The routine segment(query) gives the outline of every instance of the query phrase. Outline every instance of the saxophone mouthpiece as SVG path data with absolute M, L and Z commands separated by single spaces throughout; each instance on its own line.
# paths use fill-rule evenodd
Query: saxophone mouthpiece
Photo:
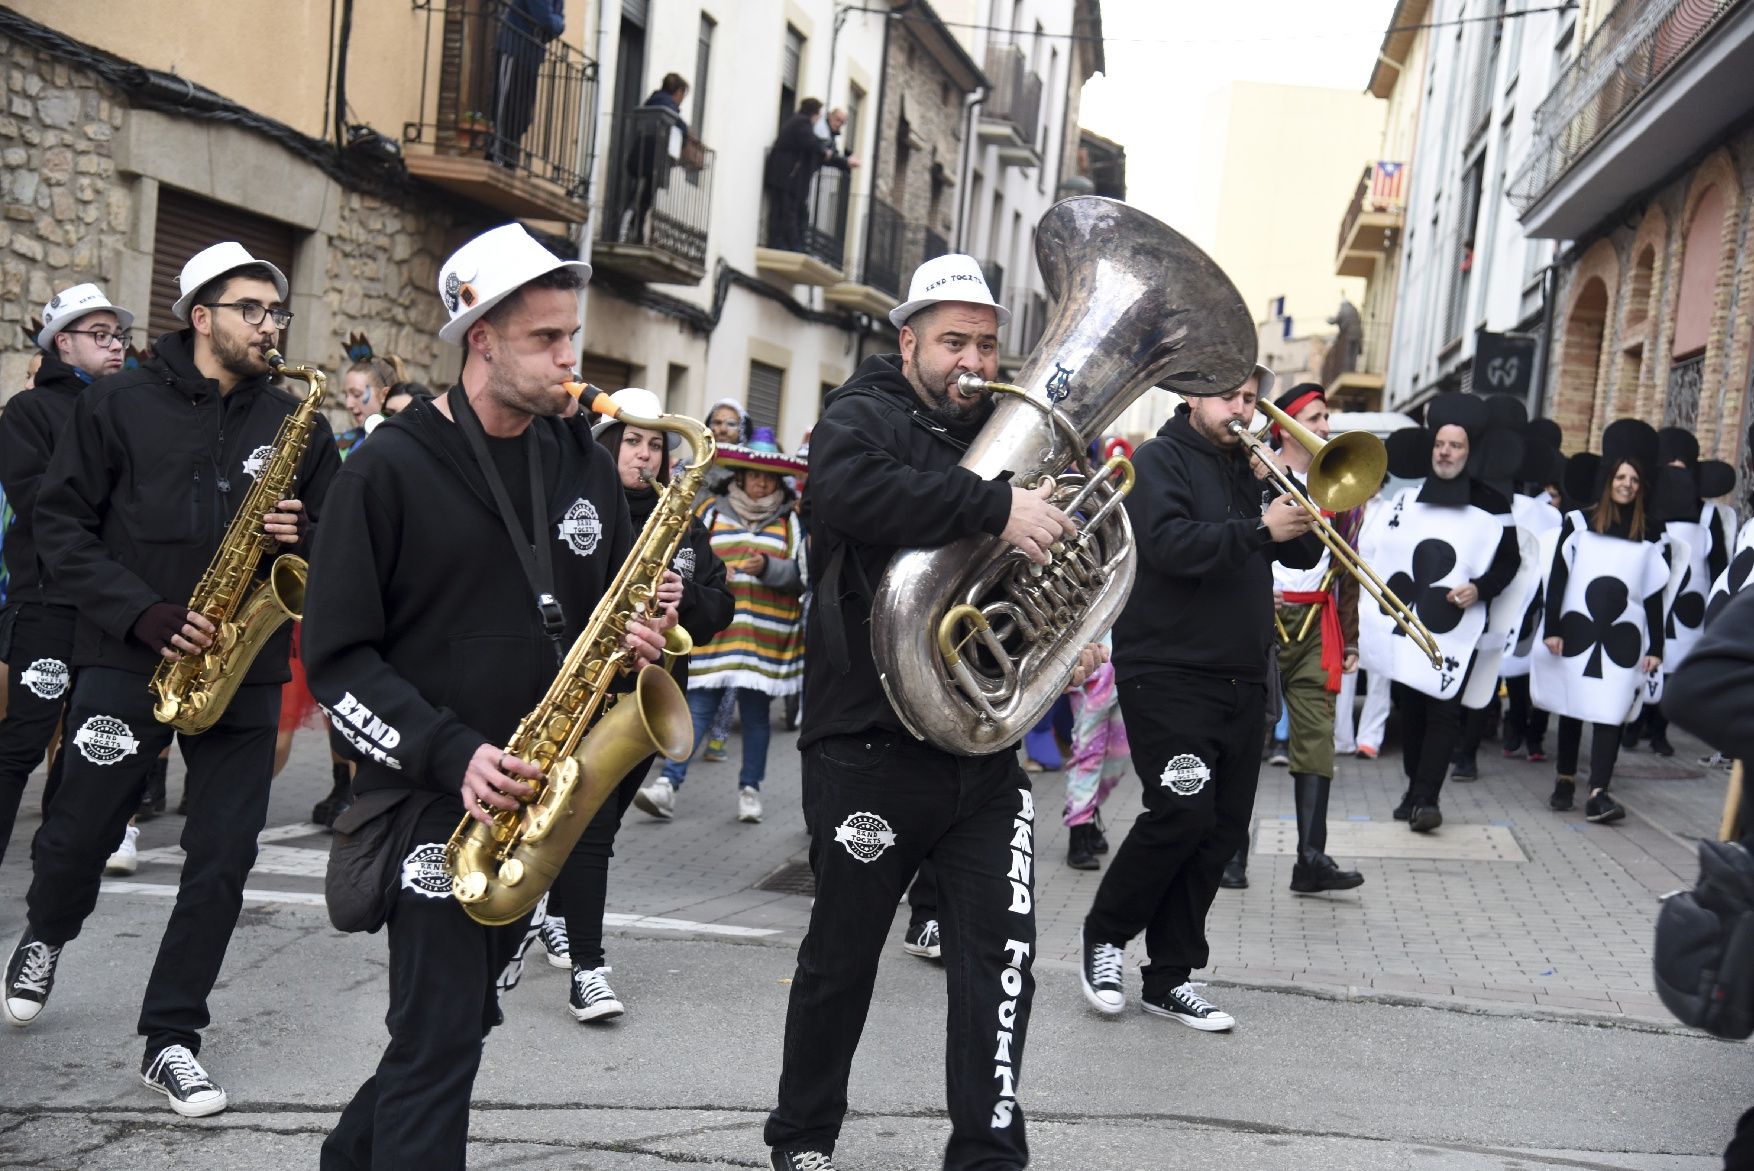
M 562 383 L 562 387 L 569 395 L 583 403 L 589 403 L 591 395 L 599 393 L 599 389 L 587 382 L 566 381 Z
M 264 351 L 264 360 L 271 370 L 279 371 L 287 362 L 277 349 L 270 348 Z

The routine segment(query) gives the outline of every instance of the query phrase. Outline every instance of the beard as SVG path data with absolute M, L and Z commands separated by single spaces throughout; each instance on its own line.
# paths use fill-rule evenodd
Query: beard
M 975 420 L 988 400 L 984 397 L 977 397 L 974 401 L 964 404 L 953 397 L 947 387 L 950 371 L 945 371 L 935 377 L 929 377 L 920 366 L 916 357 L 904 364 L 903 372 L 918 394 L 928 403 L 927 417 L 934 422 L 951 427 L 965 426 Z
M 215 331 L 212 336 L 212 344 L 215 357 L 226 371 L 241 379 L 255 377 L 267 372 L 266 361 L 252 343 L 236 339 L 220 331 Z

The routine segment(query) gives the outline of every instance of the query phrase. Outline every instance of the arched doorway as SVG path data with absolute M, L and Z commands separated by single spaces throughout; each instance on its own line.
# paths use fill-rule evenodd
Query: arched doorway
M 1723 246 L 1725 202 L 1723 185 L 1714 183 L 1699 196 L 1687 228 L 1677 292 L 1674 330 L 1663 413 L 1663 424 L 1697 430 L 1702 385 L 1715 310 L 1719 267 Z
M 1602 347 L 1607 322 L 1608 288 L 1600 276 L 1592 275 L 1585 279 L 1574 300 L 1566 321 L 1560 358 L 1554 415 L 1564 430 L 1567 446 L 1572 452 L 1593 448 L 1602 425 L 1597 403 Z

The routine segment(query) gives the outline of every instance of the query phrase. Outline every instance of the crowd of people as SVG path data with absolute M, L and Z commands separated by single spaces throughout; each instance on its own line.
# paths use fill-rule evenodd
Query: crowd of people
M 899 351 L 866 358 L 792 454 L 730 398 L 706 412 L 718 450 L 650 608 L 627 617 L 624 652 L 655 664 L 676 627 L 693 648 L 667 665 L 687 695 L 692 747 L 653 776 L 655 754 L 622 776 L 577 840 L 542 906 L 506 925 L 485 926 L 454 900 L 445 847 L 462 814 L 484 822 L 532 797 L 543 770 L 503 747 L 549 684 L 682 466 L 656 394 L 624 387 L 611 396 L 628 420 L 589 417 L 570 388 L 585 262 L 559 259 L 511 224 L 470 240 L 442 267 L 443 339 L 463 353 L 458 383 L 437 394 L 355 335 L 341 379 L 345 431 L 317 416 L 290 489 L 245 527 L 310 561 L 302 623 L 271 638 L 210 730 L 181 734 L 185 865 L 140 1011 L 141 1079 L 183 1117 L 221 1112 L 229 1097 L 197 1055 L 275 777 L 300 726 L 327 724 L 333 786 L 310 814 L 363 854 L 374 880 L 361 926 L 389 934 L 389 1044 L 322 1147 L 325 1169 L 463 1161 L 473 1074 L 532 943 L 571 974 L 568 1011 L 599 1025 L 628 1011 L 611 985 L 602 926 L 616 833 L 630 806 L 660 820 L 715 815 L 708 799 L 680 801 L 692 755 L 724 760 L 737 721 L 742 761 L 722 816 L 761 822 L 776 698 L 797 723 L 815 899 L 790 990 L 780 1084 L 764 1136 L 777 1171 L 831 1171 L 853 1064 L 896 905 L 911 905 L 905 949 L 946 964 L 948 1168 L 1024 1167 L 1028 1158 L 1017 1084 L 1034 990 L 1036 818 L 1043 798 L 1068 828 L 1066 865 L 1103 873 L 1081 927 L 1080 986 L 1101 1014 L 1125 1009 L 1125 947 L 1143 934 L 1142 1009 L 1203 1032 L 1236 1024 L 1191 978 L 1209 959 L 1205 927 L 1219 888 L 1247 886 L 1251 814 L 1269 739 L 1291 774 L 1298 830 L 1290 890 L 1303 896 L 1355 890 L 1367 880 L 1326 853 L 1328 801 L 1344 755 L 1377 756 L 1396 710 L 1407 790 L 1391 815 L 1422 835 L 1442 828 L 1445 782 L 1467 780 L 1500 695 L 1503 751 L 1542 760 L 1549 715 L 1558 718 L 1552 808 L 1607 825 L 1626 816 L 1611 787 L 1617 755 L 1638 737 L 1666 754 L 1663 688 L 1754 559 L 1754 522 L 1735 531 L 1734 472 L 1701 456 L 1692 435 L 1625 418 L 1603 429 L 1599 452 L 1561 456 L 1558 430 L 1510 399 L 1448 394 L 1388 440 L 1389 478 L 1370 504 L 1322 518 L 1291 490 L 1311 479 L 1311 450 L 1277 422 L 1250 443 L 1258 402 L 1324 439 L 1332 418 L 1321 386 L 1279 388 L 1265 366 L 1222 393 L 1189 398 L 1133 456 L 1137 583 L 1110 636 L 1079 647 L 1063 707 L 1019 746 L 970 756 L 915 737 L 898 714 L 872 646 L 875 586 L 899 550 L 985 538 L 1043 566 L 1079 531 L 1045 486 L 981 479 L 960 464 L 994 409 L 964 378 L 995 380 L 1005 310 L 967 255 L 927 260 L 892 315 Z M 129 869 L 137 816 L 161 812 L 172 729 L 155 716 L 149 681 L 159 665 L 209 653 L 220 632 L 189 600 L 300 399 L 275 380 L 268 359 L 291 317 L 286 276 L 233 242 L 188 259 L 168 330 L 139 362 L 123 363 L 134 315 L 89 283 L 62 290 L 43 308 L 35 382 L 0 413 L 0 482 L 15 516 L 3 539 L 8 592 L 0 632 L 11 700 L 0 728 L 0 853 L 5 850 L 28 776 L 51 760 L 21 936 L 7 959 L 0 1009 L 19 1028 L 41 1019 L 65 954 L 97 902 L 105 868 Z M 1145 807 L 1112 851 L 1100 809 L 1131 767 Z M 1354 554 L 1407 606 L 1401 615 L 1360 592 Z M 1064 791 L 1042 791 L 1043 769 L 1065 761 Z

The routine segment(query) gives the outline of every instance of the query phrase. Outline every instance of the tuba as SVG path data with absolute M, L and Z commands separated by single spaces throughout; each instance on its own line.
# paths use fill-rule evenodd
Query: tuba
M 1078 532 L 1050 548 L 1051 563 L 1040 567 L 997 537 L 979 534 L 939 548 L 898 552 L 877 587 L 872 609 L 872 650 L 885 693 L 911 734 L 955 755 L 987 755 L 1014 743 L 1047 712 L 1076 670 L 1080 649 L 1106 633 L 1128 597 L 1136 572 L 1136 553 L 1122 498 L 1131 485 L 1131 465 L 1119 455 L 1098 469 L 1087 458 L 1088 447 L 1133 400 L 1154 384 L 1188 397 L 1227 393 L 1254 371 L 1256 327 L 1240 295 L 1216 263 L 1178 233 L 1128 204 L 1087 195 L 1052 206 L 1037 227 L 1036 258 L 1056 310 L 1013 384 L 986 383 L 964 374 L 964 386 L 1003 395 L 959 465 L 986 479 L 1006 478 L 1019 487 L 1055 484 L 1051 502 L 1071 516 Z
M 201 653 L 159 663 L 148 685 L 154 696 L 154 719 L 189 735 L 202 733 L 219 720 L 264 644 L 285 621 L 302 617 L 307 567 L 305 559 L 288 553 L 274 558 L 265 581 L 251 589 L 260 560 L 278 544 L 275 538 L 263 532 L 261 518 L 292 491 L 326 388 L 326 375 L 316 367 L 290 366 L 277 350 L 269 349 L 264 358 L 273 372 L 307 381 L 310 391 L 278 429 L 268 465 L 257 477 L 233 517 L 212 560 L 188 603 L 188 609 L 206 616 L 217 630 L 211 646 Z
M 665 489 L 612 584 L 596 606 L 542 700 L 519 724 L 504 751 L 542 769 L 533 798 L 515 810 L 494 810 L 491 826 L 465 816 L 444 849 L 453 893 L 471 919 L 488 926 L 509 924 L 526 915 L 549 889 L 573 847 L 607 797 L 635 765 L 656 751 L 673 760 L 685 759 L 693 747 L 693 724 L 683 693 L 664 666 L 648 665 L 639 671 L 633 692 L 614 697 L 609 690 L 618 676 L 631 669 L 630 654 L 621 644 L 631 621 L 656 613 L 656 591 L 693 519 L 692 504 L 713 459 L 715 444 L 703 424 L 678 414 L 646 419 L 622 410 L 607 394 L 598 393 L 589 409 L 639 428 L 682 433 L 694 450 L 689 464 Z M 666 660 L 690 653 L 692 643 L 680 626 L 667 633 Z M 566 388 L 577 395 L 595 388 L 570 382 Z

